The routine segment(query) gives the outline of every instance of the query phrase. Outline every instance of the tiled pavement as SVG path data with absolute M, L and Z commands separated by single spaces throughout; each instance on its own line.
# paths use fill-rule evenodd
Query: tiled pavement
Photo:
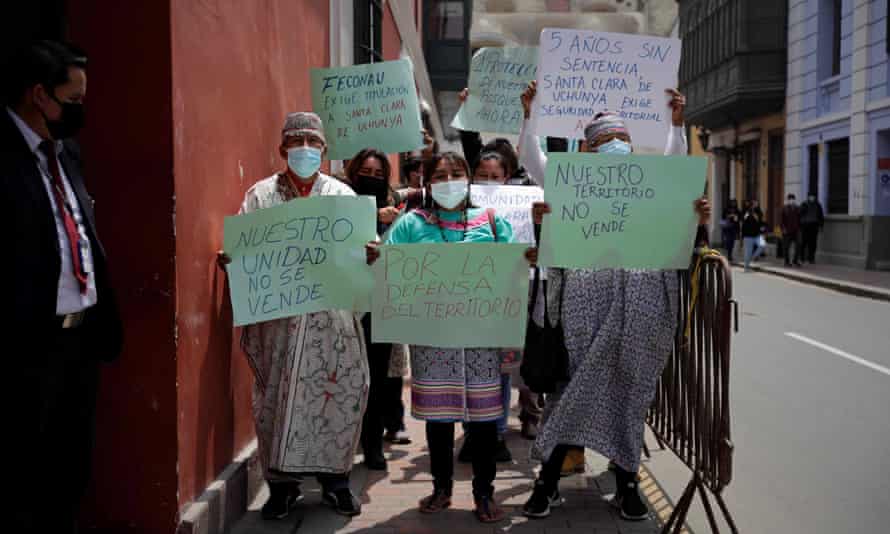
M 436 515 L 421 515 L 416 508 L 418 500 L 429 493 L 432 487 L 428 453 L 425 446 L 423 423 L 406 417 L 409 432 L 414 441 L 409 445 L 387 446 L 388 473 L 370 472 L 357 464 L 352 477 L 353 488 L 361 497 L 364 512 L 359 516 L 351 519 L 338 516 L 322 505 L 317 485 L 307 480 L 303 487 L 306 498 L 296 512 L 283 521 L 262 521 L 257 511 L 266 498 L 265 491 L 258 496 L 247 516 L 232 529 L 234 534 L 294 533 L 411 534 L 441 533 L 454 534 L 492 534 L 497 533 L 542 534 L 592 533 L 601 534 L 649 534 L 660 531 L 655 520 L 634 523 L 621 520 L 606 500 L 614 491 L 614 478 L 607 470 L 607 460 L 587 451 L 587 473 L 562 480 L 561 491 L 567 502 L 547 519 L 530 520 L 521 515 L 521 507 L 530 494 L 536 465 L 528 460 L 529 442 L 520 437 L 515 413 L 511 420 L 508 442 L 514 457 L 513 464 L 500 464 L 495 484 L 497 500 L 505 507 L 509 518 L 495 525 L 482 525 L 472 513 L 471 470 L 468 465 L 456 463 L 454 495 L 452 508 Z M 664 502 L 654 481 L 644 479 L 642 486 L 650 502 Z M 455 453 L 463 441 L 459 437 Z

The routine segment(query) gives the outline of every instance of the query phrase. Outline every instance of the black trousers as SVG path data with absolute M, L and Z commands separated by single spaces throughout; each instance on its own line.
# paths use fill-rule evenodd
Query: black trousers
M 802 226 L 803 241 L 802 254 L 802 259 L 811 263 L 815 262 L 816 251 L 817 247 L 819 228 L 819 224 L 806 224 Z
M 362 320 L 362 324 L 365 338 L 370 376 L 370 383 L 367 407 L 364 416 L 361 437 L 361 445 L 366 458 L 382 455 L 383 447 L 383 434 L 384 430 L 383 417 L 386 400 L 386 384 L 392 345 L 387 343 L 371 343 L 371 314 L 365 314 Z
M 11 426 L 16 431 L 11 459 L 8 466 L 11 477 L 9 484 L 21 497 L 10 503 L 11 526 L 8 531 L 27 533 L 71 533 L 76 531 L 76 520 L 82 499 L 91 475 L 95 427 L 95 411 L 98 383 L 98 364 L 85 350 L 87 342 L 81 329 L 64 329 L 54 324 L 37 339 L 31 338 L 30 350 L 14 354 L 21 361 L 12 367 L 18 371 L 11 377 L 14 406 L 8 406 L 7 413 L 12 415 Z M 14 341 L 11 349 L 16 352 Z
M 785 264 L 789 266 L 792 262 L 796 264 L 800 262 L 801 237 L 799 232 L 796 232 L 783 235 L 783 243 Z M 792 258 L 791 251 L 792 246 L 794 250 L 794 254 Z
M 469 422 L 466 430 L 473 442 L 473 496 L 489 496 L 493 494 L 493 484 L 496 474 L 496 466 L 494 455 L 498 438 L 497 425 L 495 421 L 489 422 Z M 427 421 L 426 426 L 427 441 L 431 463 L 431 472 L 433 476 L 435 489 L 451 492 L 453 485 L 454 463 L 454 441 L 455 423 L 447 422 L 435 422 Z
M 561 469 L 568 452 L 574 447 L 567 445 L 561 444 L 556 446 L 547 461 L 542 464 L 542 468 L 540 472 L 539 477 L 548 491 L 552 493 L 553 490 L 557 489 L 561 474 Z
M 404 420 L 404 415 L 405 409 L 402 397 L 404 382 L 402 377 L 392 377 L 386 376 L 385 382 L 383 417 L 383 424 L 386 431 L 394 433 L 405 429 Z

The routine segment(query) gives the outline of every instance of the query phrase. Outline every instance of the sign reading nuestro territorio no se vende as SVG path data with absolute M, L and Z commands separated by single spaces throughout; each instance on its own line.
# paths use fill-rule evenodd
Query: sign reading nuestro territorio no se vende
M 537 84 L 539 89 L 533 107 L 531 121 L 537 135 L 582 139 L 584 128 L 598 112 L 608 110 L 616 113 L 623 118 L 629 129 L 635 149 L 649 151 L 663 148 L 670 123 L 669 99 L 664 90 L 677 87 L 681 45 L 680 39 L 636 35 L 549 28 L 543 30 L 540 39 Z

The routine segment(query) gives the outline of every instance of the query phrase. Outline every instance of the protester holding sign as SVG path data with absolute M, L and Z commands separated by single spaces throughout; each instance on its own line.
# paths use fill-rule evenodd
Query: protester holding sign
M 558 385 L 556 394 L 548 396 L 544 424 L 533 447 L 533 456 L 545 461 L 532 495 L 524 507 L 524 515 L 535 518 L 548 517 L 551 507 L 562 501 L 558 489 L 561 466 L 570 445 L 579 445 L 596 450 L 613 461 L 618 490 L 613 502 L 626 520 L 646 519 L 648 511 L 639 494 L 637 474 L 642 446 L 645 414 L 653 396 L 656 382 L 672 349 L 677 323 L 679 300 L 677 272 L 610 269 L 565 269 L 549 268 L 548 275 L 547 311 L 552 324 L 562 324 L 569 357 L 569 382 Z M 625 122 L 615 114 L 600 113 L 585 127 L 585 152 L 629 154 L 633 149 Z M 687 148 L 683 125 L 684 96 L 670 89 L 673 127 L 669 133 L 665 154 L 685 154 Z M 546 158 L 528 127 L 524 127 L 520 154 L 532 177 L 543 181 Z M 707 200 L 699 199 L 695 204 L 699 222 L 699 239 L 705 239 L 710 210 Z M 527 117 L 536 85 L 532 82 L 522 98 Z M 542 203 L 535 208 L 536 223 L 550 208 Z M 536 309 L 535 322 L 543 325 L 543 312 Z
M 340 514 L 351 516 L 361 513 L 360 503 L 349 489 L 349 474 L 352 467 L 368 391 L 368 370 L 361 325 L 353 312 L 330 310 L 252 324 L 244 328 L 241 343 L 254 373 L 255 380 L 253 409 L 259 445 L 259 455 L 271 494 L 262 509 L 263 518 L 278 519 L 286 517 L 302 497 L 299 486 L 301 475 L 316 475 L 323 489 L 323 498 Z M 286 170 L 258 182 L 247 191 L 240 213 L 250 213 L 302 198 L 332 195 L 355 195 L 349 187 L 318 171 L 327 146 L 321 119 L 312 112 L 290 113 L 285 120 L 279 154 L 287 163 Z M 220 264 L 226 264 L 231 259 L 220 253 Z
M 453 472 L 454 422 L 464 421 L 468 423 L 468 438 L 474 441 L 473 472 L 473 491 L 476 517 L 483 522 L 494 522 L 503 519 L 505 513 L 494 501 L 493 483 L 496 472 L 494 453 L 497 442 L 497 419 L 503 416 L 500 376 L 500 350 L 495 348 L 454 349 L 411 345 L 412 392 L 412 414 L 425 422 L 434 486 L 433 494 L 420 501 L 420 512 L 437 513 L 451 506 Z M 387 240 L 386 244 L 434 243 L 509 242 L 513 238 L 510 224 L 489 210 L 469 206 L 469 169 L 465 160 L 457 153 L 447 152 L 432 157 L 425 162 L 424 170 L 431 207 L 410 212 L 396 222 Z M 376 259 L 369 251 L 369 261 Z

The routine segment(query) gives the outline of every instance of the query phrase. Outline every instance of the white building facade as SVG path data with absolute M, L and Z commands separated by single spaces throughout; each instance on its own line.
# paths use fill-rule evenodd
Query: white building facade
M 826 222 L 820 238 L 817 260 L 869 269 L 890 270 L 890 82 L 888 34 L 888 2 L 884 0 L 789 0 L 787 108 L 785 190 L 802 198 L 812 193 L 820 200 L 826 214 Z

